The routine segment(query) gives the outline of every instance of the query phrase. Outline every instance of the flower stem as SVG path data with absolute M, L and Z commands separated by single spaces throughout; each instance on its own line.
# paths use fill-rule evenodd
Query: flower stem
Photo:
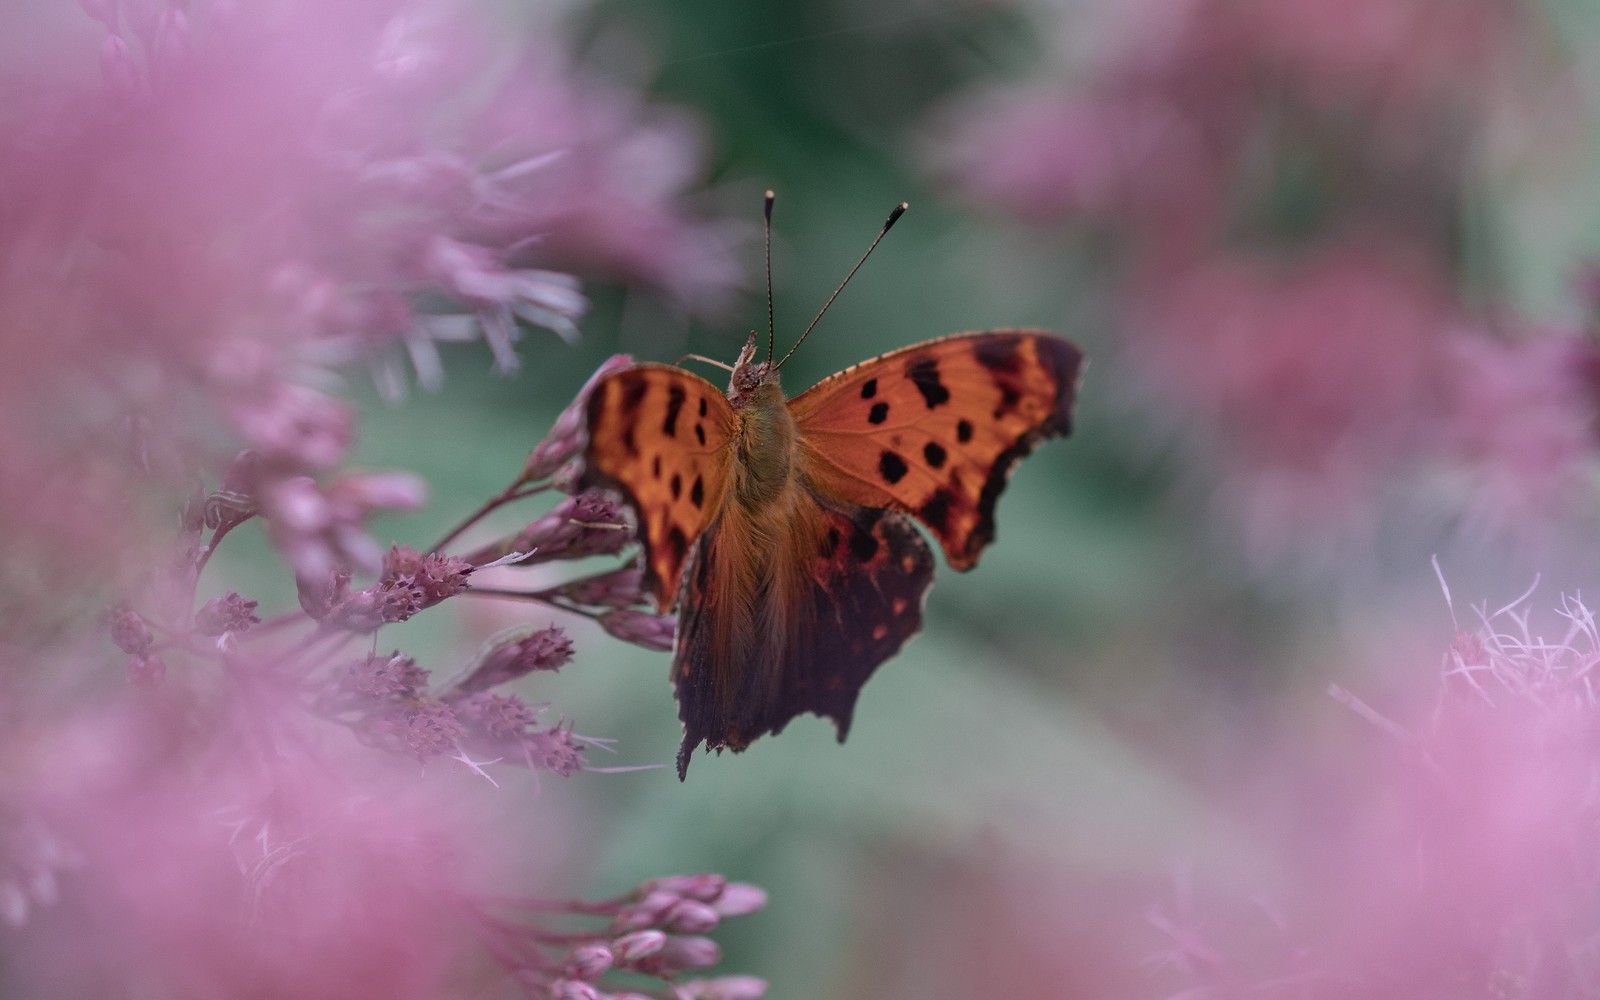
M 442 538 L 426 551 L 436 553 L 490 513 L 508 503 L 546 491 L 553 487 L 547 482 L 526 488 L 520 480 L 513 483 L 500 493 L 486 502 L 454 527 Z

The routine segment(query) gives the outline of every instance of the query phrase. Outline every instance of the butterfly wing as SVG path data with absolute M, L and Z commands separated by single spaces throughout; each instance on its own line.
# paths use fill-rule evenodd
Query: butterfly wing
M 789 402 L 798 425 L 809 479 L 818 493 L 860 506 L 890 508 L 914 515 L 936 535 L 952 568 L 969 570 L 995 534 L 994 507 L 1014 465 L 1044 438 L 1067 435 L 1083 361 L 1081 350 L 1065 340 L 1038 330 L 999 330 L 950 336 L 897 350 L 830 376 Z
M 795 495 L 785 514 L 786 529 L 779 538 L 753 524 L 732 503 L 701 537 L 686 572 L 673 674 L 685 734 L 676 763 L 682 779 L 696 745 L 739 751 L 762 734 L 779 732 L 793 717 L 807 711 L 833 719 L 841 742 L 847 734 L 858 693 L 872 672 L 921 628 L 921 606 L 934 577 L 931 551 L 908 519 L 894 512 L 834 502 L 806 491 Z M 752 546 L 752 534 L 766 536 L 773 544 Z
M 645 548 L 646 587 L 655 595 L 661 613 L 671 612 L 676 601 L 683 567 L 694 543 L 722 505 L 727 489 L 731 442 L 736 423 L 735 413 L 719 389 L 704 379 L 678 368 L 648 363 L 610 375 L 593 388 L 588 403 L 588 442 L 582 488 L 607 487 L 620 491 L 634 511 Z

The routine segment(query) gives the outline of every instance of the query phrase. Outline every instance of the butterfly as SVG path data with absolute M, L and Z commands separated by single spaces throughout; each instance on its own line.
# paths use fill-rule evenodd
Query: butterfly
M 918 631 L 934 572 L 933 554 L 911 521 L 917 519 L 934 535 L 952 569 L 969 571 L 995 535 L 995 504 L 1015 464 L 1045 438 L 1067 435 L 1084 358 L 1077 346 L 1039 329 L 999 329 L 948 336 L 896 350 L 840 371 L 792 399 L 785 398 L 771 353 L 759 361 L 754 331 L 736 359 L 727 392 L 675 365 L 643 364 L 609 375 L 593 388 L 587 406 L 588 440 L 582 486 L 613 488 L 631 506 L 642 541 L 645 586 L 663 614 L 679 609 L 672 673 L 684 733 L 676 765 L 682 780 L 696 746 L 738 751 L 805 711 L 833 719 L 841 743 L 848 732 L 859 691 L 874 670 Z

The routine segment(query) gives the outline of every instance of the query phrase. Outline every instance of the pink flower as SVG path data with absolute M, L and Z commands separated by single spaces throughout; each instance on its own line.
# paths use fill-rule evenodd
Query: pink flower
M 365 530 L 365 520 L 373 511 L 414 509 L 423 503 L 425 487 L 419 478 L 406 474 L 346 475 L 324 490 L 308 477 L 297 477 L 264 483 L 258 498 L 271 535 L 301 577 L 318 580 L 342 568 L 375 573 L 381 568 L 382 554 Z
M 945 172 L 955 177 L 966 196 L 1031 222 L 1085 217 L 1105 221 L 1127 221 L 1181 232 L 1215 225 L 1219 166 L 1205 147 L 1203 131 L 1183 117 L 1180 107 L 1163 96 L 1109 86 L 1104 93 L 1079 93 L 1057 81 L 1044 81 L 1016 91 L 983 92 L 963 98 L 942 111 L 928 131 L 929 157 Z
M 515 368 L 517 340 L 536 327 L 570 338 L 587 304 L 573 269 L 644 279 L 687 303 L 713 298 L 733 282 L 725 231 L 692 218 L 679 197 L 698 177 L 700 138 L 692 123 L 582 75 L 561 55 L 553 20 L 505 33 L 494 15 L 442 0 L 188 4 L 180 0 L 85 0 L 82 37 L 27 53 L 0 84 L 0 483 L 0 531 L 9 541 L 0 586 L 0 662 L 9 727 L 0 739 L 0 921 L 26 926 L 27 945 L 6 950 L 6 986 L 45 996 L 424 998 L 472 989 L 593 997 L 611 968 L 604 924 L 622 903 L 558 902 L 526 894 L 504 920 L 495 908 L 525 889 L 526 857 L 561 853 L 487 821 L 508 801 L 485 769 L 498 764 L 574 776 L 594 742 L 544 706 L 491 687 L 571 660 L 572 644 L 555 628 L 529 636 L 461 687 L 432 688 L 429 666 L 459 675 L 467 657 L 441 640 L 425 659 L 378 652 L 376 632 L 466 594 L 477 565 L 446 548 L 381 547 L 368 531 L 371 515 L 420 506 L 426 485 L 411 473 L 344 470 L 357 428 L 340 376 L 364 362 L 393 396 L 411 379 L 437 383 L 439 340 L 481 339 L 501 370 Z M 541 528 L 547 558 L 616 553 L 631 541 L 615 506 L 583 496 Z M 657 980 L 716 956 L 708 938 L 663 941 Z M 23 54 L 36 11 L 0 9 L 0 31 Z M 706 932 L 727 916 L 688 900 L 672 926 Z M 255 520 L 276 550 L 262 565 L 234 531 Z M 580 449 L 566 425 L 541 457 L 562 466 Z M 589 918 L 589 932 L 569 939 L 550 914 Z
M 328 472 L 342 462 L 354 433 L 350 411 L 332 395 L 332 366 L 366 359 L 387 392 L 402 391 L 409 364 L 426 385 L 441 377 L 435 341 L 481 337 L 508 371 L 523 326 L 544 326 L 570 337 L 586 303 L 569 271 L 578 267 L 643 278 L 694 301 L 715 299 L 737 279 L 720 229 L 693 221 L 676 203 L 698 169 L 699 134 L 682 115 L 665 118 L 573 71 L 545 31 L 517 35 L 531 46 L 497 88 L 473 85 L 504 45 L 462 8 L 429 0 L 380 0 L 373 4 L 222 5 L 198 18 L 182 4 L 131 0 L 93 9 L 105 32 L 104 81 L 65 95 L 17 78 L 0 144 L 0 189 L 12 192 L 0 232 L 0 319 L 10 376 L 0 380 L 5 425 L 49 430 L 0 438 L 0 525 L 32 521 L 28 535 L 104 551 L 84 528 L 131 508 L 128 483 L 150 473 L 186 488 L 226 433 L 261 456 L 263 476 L 282 481 Z M 274 534 L 305 566 L 371 551 L 352 537 L 311 543 L 291 529 Z M 577 220 L 602 210 L 622 212 L 606 233 Z M 671 160 L 638 156 L 643 135 Z M 93 386 L 95 407 L 71 402 Z
M 1573 523 L 1573 517 L 1593 496 L 1591 482 L 1596 454 L 1596 401 L 1584 370 L 1594 348 L 1586 342 L 1550 331 L 1535 331 L 1515 341 L 1464 332 L 1452 340 L 1448 386 L 1438 430 L 1447 484 L 1476 521 L 1499 532 L 1531 538 Z
M 237 735 L 197 754 L 209 736 L 182 724 L 183 698 L 154 703 L 151 718 L 136 712 L 92 720 L 93 727 L 64 733 L 51 749 L 61 771 L 31 793 L 85 859 L 70 887 L 76 959 L 47 946 L 11 955 L 33 982 L 77 989 L 137 981 L 167 997 L 294 996 L 309 998 L 436 997 L 471 946 L 469 924 L 461 919 L 458 899 L 465 860 L 484 857 L 484 842 L 467 851 L 460 803 L 442 809 L 439 789 L 422 787 L 405 767 L 366 770 L 363 784 L 350 784 L 327 765 L 349 757 L 260 755 L 254 741 L 292 720 L 266 700 L 234 705 L 229 713 Z M 169 726 L 165 745 L 150 739 L 151 724 Z
M 454 690 L 466 694 L 483 691 L 537 671 L 556 671 L 572 660 L 574 653 L 573 642 L 560 627 L 552 625 L 544 628 L 520 627 L 492 637 L 486 644 L 486 648 L 467 676 L 454 685 Z
M 1566 72 L 1529 56 L 1537 21 L 1496 0 L 1464 0 L 1445 9 L 1427 0 L 1156 0 L 1147 3 L 1022 6 L 1060 40 L 1030 80 L 957 98 L 934 116 L 924 155 L 967 196 L 1028 221 L 1091 225 L 1096 272 L 1065 279 L 1111 289 L 1125 358 L 1165 424 L 1192 441 L 1229 521 L 1241 526 L 1254 561 L 1275 562 L 1292 553 L 1362 552 L 1400 496 L 1429 491 L 1443 465 L 1453 481 L 1489 482 L 1499 504 L 1512 498 L 1519 477 L 1482 448 L 1482 430 L 1442 428 L 1455 415 L 1474 420 L 1444 383 L 1474 377 L 1450 346 L 1485 291 L 1459 288 L 1459 206 L 1473 202 L 1471 155 L 1528 105 L 1549 103 L 1551 75 Z M 1538 437 L 1539 464 L 1582 473 L 1548 404 L 1540 417 L 1502 423 Z M 1487 511 L 1459 492 L 1449 499 L 1478 519 Z M 1464 468 L 1464 449 L 1494 467 Z M 1523 484 L 1553 482 L 1524 466 Z
M 623 608 L 609 611 L 601 615 L 599 620 L 602 627 L 613 636 L 646 648 L 662 651 L 671 651 L 675 640 L 677 620 L 675 615 L 659 615 L 633 609 Z
M 1383 486 L 1419 452 L 1448 378 L 1442 364 L 1455 313 L 1449 289 L 1425 259 L 1371 239 L 1349 239 L 1287 265 L 1222 255 L 1194 269 L 1151 275 L 1129 334 L 1128 350 L 1152 400 L 1209 453 L 1205 464 L 1216 469 L 1224 515 L 1243 531 L 1257 557 L 1271 561 L 1315 538 L 1334 545 L 1366 538 L 1381 509 Z

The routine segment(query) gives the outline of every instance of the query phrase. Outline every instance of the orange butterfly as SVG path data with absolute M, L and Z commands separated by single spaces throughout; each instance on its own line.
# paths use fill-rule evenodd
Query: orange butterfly
M 681 780 L 696 746 L 737 751 L 805 711 L 832 718 L 843 742 L 861 685 L 921 627 L 921 608 L 934 576 L 932 554 L 906 514 L 932 530 L 953 569 L 969 570 L 995 534 L 994 507 L 1013 466 L 1042 439 L 1067 434 L 1083 357 L 1077 346 L 1040 330 L 994 330 L 948 336 L 897 350 L 834 374 L 792 400 L 785 398 L 772 357 L 757 362 L 754 331 L 736 360 L 726 397 L 710 382 L 680 368 L 649 363 L 610 375 L 589 396 L 585 487 L 614 487 L 633 509 L 645 548 L 645 582 L 663 614 L 681 606 L 672 672 L 685 734 L 676 762 Z

